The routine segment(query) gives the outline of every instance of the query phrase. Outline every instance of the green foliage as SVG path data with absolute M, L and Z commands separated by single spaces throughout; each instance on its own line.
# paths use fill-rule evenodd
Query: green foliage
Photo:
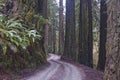
M 9 12 L 11 13 L 7 15 L 0 14 L 0 67 L 3 66 L 3 67 L 8 69 L 8 68 L 13 70 L 14 69 L 15 71 L 18 70 L 25 68 L 27 68 L 36 67 L 36 66 L 46 62 L 46 55 L 44 49 L 42 41 L 41 43 L 42 33 L 42 29 L 40 28 L 44 28 L 41 26 L 43 25 L 50 22 L 47 22 L 49 21 L 45 19 L 38 13 L 34 11 L 36 10 L 32 7 L 35 5 L 35 1 L 33 0 L 17 0 L 19 1 L 18 6 L 14 6 L 18 8 L 18 10 L 14 12 L 17 12 L 17 16 L 16 17 L 16 13 Z
M 0 9 L 3 9 L 5 5 L 5 1 L 7 0 L 0 0 Z
M 22 24 L 22 20 L 10 19 L 5 16 L 7 15 L 2 15 L 1 13 L 0 18 L 0 47 L 1 45 L 3 50 L 3 54 L 6 54 L 7 47 L 9 46 L 11 49 L 12 50 L 15 52 L 17 52 L 17 48 L 20 47 L 24 48 L 25 49 L 31 44 L 29 43 L 34 43 L 36 39 L 40 39 L 40 37 L 41 37 L 35 29 L 30 29 L 23 26 L 26 26 Z M 13 47 L 14 45 L 14 49 Z
M 37 14 L 36 6 L 38 6 L 37 1 L 39 0 L 23 0 L 25 1 L 21 0 L 18 0 L 20 4 L 19 9 L 18 17 L 16 18 L 21 19 L 23 20 L 23 24 L 24 24 L 26 28 L 35 29 L 37 30 L 35 31 L 34 30 L 30 32 L 32 37 L 33 36 L 35 36 L 31 33 L 37 32 L 36 31 L 40 34 L 42 35 L 43 33 L 43 25 L 50 22 L 47 21 L 49 20 L 44 19 L 38 12 Z M 29 66 L 36 66 L 46 62 L 46 54 L 43 46 L 43 42 L 40 40 L 35 41 L 34 43 L 32 42 L 31 41 L 30 46 L 28 46 L 27 50 L 21 55 L 22 57 L 25 61 L 28 67 Z M 20 53 L 21 52 L 24 50 L 20 49 Z M 32 40 L 34 41 L 34 39 L 29 39 Z M 24 54 L 25 53 L 27 54 Z

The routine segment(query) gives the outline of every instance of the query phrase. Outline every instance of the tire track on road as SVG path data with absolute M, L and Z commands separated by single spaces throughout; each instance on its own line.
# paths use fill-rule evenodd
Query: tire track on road
M 50 67 L 45 70 L 41 72 L 38 72 L 32 76 L 26 79 L 24 79 L 24 80 L 49 80 L 50 75 L 52 75 L 57 69 L 59 67 L 59 64 L 56 63 L 52 61 L 49 61 L 51 65 L 50 65 Z M 22 79 L 23 80 L 23 79 Z
M 37 72 L 37 73 L 30 77 L 25 79 L 20 79 L 23 80 L 82 80 L 82 75 L 80 71 L 77 66 L 76 66 L 73 64 L 66 62 L 58 60 L 60 59 L 60 56 L 55 55 L 51 54 L 50 57 L 49 59 L 48 57 L 48 61 L 50 64 L 50 66 L 44 70 L 42 71 Z
M 65 80 L 82 80 L 82 78 L 79 71 L 77 67 L 69 63 L 61 61 L 56 61 L 58 62 L 64 66 L 65 70 L 65 74 L 66 74 L 64 78 L 62 79 Z

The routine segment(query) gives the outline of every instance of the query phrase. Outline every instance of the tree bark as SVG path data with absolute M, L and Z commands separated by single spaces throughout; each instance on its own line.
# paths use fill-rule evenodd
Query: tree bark
M 105 67 L 106 55 L 106 50 L 105 46 L 106 42 L 107 30 L 107 11 L 106 0 L 101 0 L 100 5 L 101 5 L 100 8 L 100 36 L 99 49 L 99 56 L 97 68 L 99 70 L 104 71 Z
M 47 0 L 37 0 L 37 6 L 36 11 L 39 13 L 46 19 L 48 18 L 47 13 Z M 45 23 L 42 27 L 42 39 L 41 39 L 44 45 L 46 53 L 48 52 L 48 25 L 46 24 Z
M 63 10 L 64 12 L 63 4 L 63 0 L 59 0 L 59 54 L 63 54 L 64 46 L 64 24 L 63 21 L 64 23 L 64 19 Z
M 92 51 L 93 47 L 93 42 L 92 38 L 93 40 L 92 31 L 92 5 L 91 0 L 90 1 L 88 0 L 80 0 L 80 13 L 79 20 L 80 18 L 79 23 L 79 49 L 78 53 L 79 51 L 78 57 L 79 63 L 82 64 L 86 65 L 90 67 L 94 66 L 92 65 L 93 63 L 93 57 L 92 59 L 93 54 L 92 56 L 93 50 Z
M 66 22 L 65 33 L 65 37 L 64 52 L 63 57 L 66 57 L 70 59 L 75 61 L 76 59 L 76 47 L 75 43 L 76 45 L 75 34 L 75 1 L 73 0 L 66 0 Z
M 88 55 L 89 56 L 88 59 L 89 57 L 88 61 L 90 62 L 88 62 L 91 68 L 92 66 L 93 68 L 93 28 L 92 24 L 93 26 L 92 21 L 93 21 L 92 16 L 92 0 L 88 0 L 88 52 L 89 50 Z
M 120 0 L 109 0 L 107 3 L 107 9 L 108 7 L 107 13 L 108 13 L 107 28 L 107 36 L 106 51 L 106 56 L 107 54 L 106 60 L 105 71 L 105 75 L 104 80 L 120 80 Z

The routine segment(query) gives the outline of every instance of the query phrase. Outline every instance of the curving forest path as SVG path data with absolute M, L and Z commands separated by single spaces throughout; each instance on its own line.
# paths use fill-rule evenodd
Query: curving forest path
M 87 76 L 85 70 L 81 68 L 77 65 L 75 65 L 71 63 L 65 61 L 61 61 L 60 58 L 61 57 L 56 55 L 50 54 L 49 58 L 48 59 L 49 64 L 50 62 L 50 66 L 43 70 L 41 70 L 35 73 L 35 74 L 25 78 L 19 80 L 103 80 L 101 79 L 103 78 L 99 78 L 94 79 L 91 77 L 91 79 L 89 79 L 89 76 Z M 94 75 L 93 77 L 97 77 L 97 76 Z M 99 75 L 98 78 L 100 76 L 100 74 L 97 74 Z M 89 72 L 89 69 L 88 70 Z

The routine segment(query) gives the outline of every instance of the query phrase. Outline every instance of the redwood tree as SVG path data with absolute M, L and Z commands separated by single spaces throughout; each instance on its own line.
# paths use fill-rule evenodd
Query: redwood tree
M 47 13 L 47 0 L 38 0 L 36 1 L 37 5 L 36 3 L 37 7 L 36 5 L 36 11 L 42 15 L 43 17 L 43 18 L 47 19 L 48 18 Z M 48 44 L 48 26 L 49 25 L 45 24 L 42 26 L 41 35 L 42 33 L 42 37 L 41 41 L 44 46 L 46 52 L 48 52 L 48 46 L 47 48 Z
M 120 0 L 108 0 L 107 2 L 107 6 L 108 10 L 107 11 L 108 15 L 107 26 L 107 36 L 106 49 L 106 53 L 107 55 L 106 60 L 105 71 L 105 75 L 104 80 L 120 80 Z
M 106 41 L 107 27 L 107 11 L 106 0 L 101 0 L 100 5 L 100 36 L 99 49 L 99 58 L 97 68 L 99 70 L 104 71 L 106 58 L 106 46 L 105 48 Z
M 59 0 L 59 54 L 63 54 L 64 44 L 64 19 L 63 10 L 64 12 L 63 4 L 63 0 Z
M 90 67 L 94 66 L 92 65 L 93 63 L 93 57 L 92 59 L 93 54 L 92 56 L 93 50 L 92 51 L 93 47 L 93 42 L 92 27 L 92 4 L 91 0 L 80 0 L 80 13 L 79 28 L 79 50 L 78 59 L 80 64 L 83 64 L 89 66 Z
M 66 57 L 72 60 L 76 60 L 76 48 L 75 43 L 76 45 L 75 34 L 75 0 L 66 0 L 66 20 L 65 33 L 65 37 L 64 52 L 63 57 Z

